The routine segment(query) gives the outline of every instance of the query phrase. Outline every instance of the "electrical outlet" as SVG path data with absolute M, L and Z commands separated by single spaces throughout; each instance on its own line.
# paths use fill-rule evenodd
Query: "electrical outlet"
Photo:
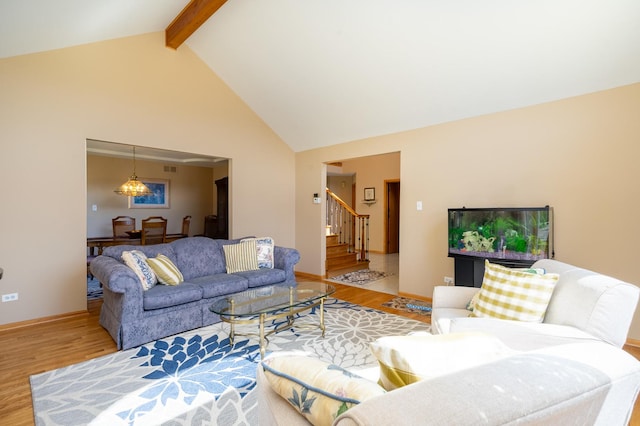
M 6 294 L 2 295 L 2 302 L 6 302 L 17 301 L 18 299 L 18 293 L 13 293 L 9 294 Z
M 451 277 L 444 276 L 444 283 L 447 285 L 453 285 L 454 283 L 454 279 Z

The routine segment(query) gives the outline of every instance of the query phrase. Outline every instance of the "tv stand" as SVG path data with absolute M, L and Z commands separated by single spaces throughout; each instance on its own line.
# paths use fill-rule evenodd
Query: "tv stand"
M 483 279 L 485 266 L 485 259 L 477 258 L 454 257 L 455 286 L 481 287 Z M 529 267 L 534 263 L 530 261 L 519 261 L 495 259 L 489 259 L 490 262 L 508 267 L 520 267 L 524 268 Z

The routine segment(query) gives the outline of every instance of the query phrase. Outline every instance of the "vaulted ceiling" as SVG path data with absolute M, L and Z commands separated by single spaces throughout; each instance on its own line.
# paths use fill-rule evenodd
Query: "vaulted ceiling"
M 545 102 L 640 82 L 640 1 L 636 0 L 322 0 L 229 0 L 178 48 L 189 47 L 218 75 L 296 152 Z M 151 32 L 164 31 L 189 1 L 185 0 L 0 0 L 0 58 L 2 58 Z

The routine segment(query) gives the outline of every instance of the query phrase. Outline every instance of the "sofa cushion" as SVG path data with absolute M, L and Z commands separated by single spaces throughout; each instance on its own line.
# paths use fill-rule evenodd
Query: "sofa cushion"
M 439 376 L 506 357 L 515 353 L 497 338 L 489 334 L 478 332 L 432 335 L 427 333 L 402 336 L 388 336 L 380 338 L 370 344 L 371 351 L 378 360 L 380 367 L 380 373 L 379 384 L 387 390 L 392 390 L 425 379 Z
M 475 318 L 466 317 L 449 319 L 441 318 L 438 322 L 438 328 L 445 328 L 451 333 L 479 331 L 491 334 L 499 339 L 512 349 L 520 351 L 528 351 L 553 346 L 576 342 L 598 341 L 598 338 L 575 327 L 548 323 L 539 323 L 497 319 L 493 318 Z M 449 323 L 443 326 L 445 322 Z
M 156 257 L 147 259 L 147 262 L 157 277 L 159 283 L 166 285 L 177 285 L 184 281 L 182 273 L 169 258 L 161 254 Z
M 262 268 L 262 269 L 251 271 L 239 272 L 232 275 L 239 275 L 244 278 L 248 281 L 248 287 L 250 288 L 262 286 L 270 284 L 280 283 L 286 280 L 286 274 L 284 270 L 278 269 L 272 269 Z
M 249 239 L 236 244 L 223 245 L 223 248 L 226 265 L 226 272 L 230 274 L 237 272 L 249 271 L 258 269 L 256 242 L 255 239 Z
M 179 239 L 171 243 L 176 255 L 176 265 L 182 273 L 186 282 L 192 278 L 211 275 L 226 272 L 224 257 L 220 244 L 217 240 L 204 237 L 192 237 L 188 238 Z
M 248 280 L 238 275 L 223 273 L 190 279 L 192 280 L 188 281 L 201 287 L 203 292 L 203 298 L 211 298 L 235 293 L 243 291 L 248 288 Z
M 331 425 L 335 418 L 353 406 L 373 397 L 382 395 L 386 392 L 375 383 L 355 375 L 340 367 L 325 362 L 318 359 L 299 355 L 288 355 L 269 358 L 262 362 L 262 366 L 269 385 L 280 395 L 284 398 L 301 414 L 314 425 Z
M 131 269 L 132 269 L 140 281 L 144 291 L 148 290 L 157 284 L 157 278 L 153 270 L 147 263 L 147 258 L 143 252 L 136 250 L 122 252 L 122 261 Z
M 202 299 L 202 288 L 192 283 L 183 283 L 178 286 L 173 286 L 157 285 L 143 293 L 143 310 L 152 310 L 165 308 L 192 302 Z
M 536 274 L 521 270 L 509 268 L 485 261 L 485 270 L 482 285 L 475 302 L 472 315 L 479 317 L 490 317 L 508 320 L 514 320 L 534 322 L 542 322 L 556 283 L 558 279 L 558 274 Z

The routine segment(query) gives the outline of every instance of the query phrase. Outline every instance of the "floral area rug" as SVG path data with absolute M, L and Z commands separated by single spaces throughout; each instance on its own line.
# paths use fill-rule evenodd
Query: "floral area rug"
M 352 284 L 363 285 L 386 277 L 390 275 L 388 273 L 382 272 L 366 269 L 347 273 L 335 277 L 331 277 L 327 280 L 348 284 Z
M 235 346 L 229 345 L 227 324 L 218 323 L 141 346 L 30 377 L 33 400 L 35 425 L 203 425 L 208 424 L 231 425 L 259 425 L 257 415 L 257 391 L 255 387 L 255 372 L 260 360 L 258 340 L 252 337 L 236 336 Z M 376 369 L 377 362 L 369 350 L 369 343 L 382 336 L 429 330 L 430 325 L 335 299 L 328 299 L 325 305 L 326 334 L 323 339 L 318 328 L 310 330 L 295 328 L 270 336 L 267 354 L 278 351 L 300 351 L 355 372 Z M 319 323 L 319 308 L 298 317 L 295 324 Z M 257 325 L 237 327 L 237 332 L 257 332 Z M 277 326 L 278 322 L 272 322 L 269 327 Z
M 395 297 L 390 301 L 383 303 L 382 302 L 382 306 L 388 307 L 399 310 L 404 311 L 416 313 L 423 315 L 430 316 L 432 308 L 430 303 L 420 300 L 403 297 Z
M 103 297 L 103 293 L 102 288 L 99 281 L 94 277 L 90 278 L 87 278 L 87 299 L 91 300 L 96 299 L 100 299 Z

